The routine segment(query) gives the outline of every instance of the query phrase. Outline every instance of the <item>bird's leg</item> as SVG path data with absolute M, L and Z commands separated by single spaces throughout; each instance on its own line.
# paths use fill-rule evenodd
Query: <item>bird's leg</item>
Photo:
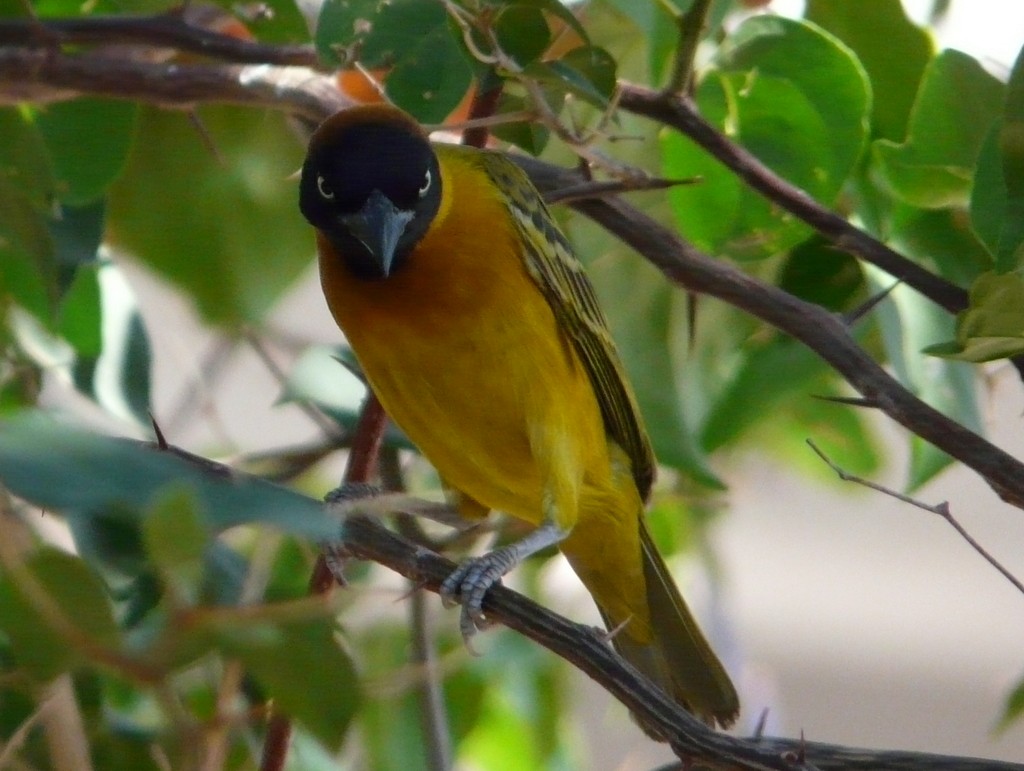
M 329 504 L 342 504 L 365 499 L 377 497 L 383 494 L 383 488 L 367 483 L 359 483 L 345 482 L 340 486 L 325 494 L 324 501 Z M 345 565 L 350 556 L 340 541 L 322 542 L 321 546 L 324 562 L 338 585 L 343 587 L 348 584 L 344 574 Z
M 500 583 L 502 577 L 534 553 L 561 542 L 568 533 L 553 521 L 548 521 L 518 541 L 464 562 L 451 573 L 441 585 L 440 595 L 445 606 L 450 607 L 461 602 L 463 606 L 460 621 L 460 628 L 463 638 L 467 641 L 480 629 L 488 624 L 481 604 L 486 593 L 493 585 Z

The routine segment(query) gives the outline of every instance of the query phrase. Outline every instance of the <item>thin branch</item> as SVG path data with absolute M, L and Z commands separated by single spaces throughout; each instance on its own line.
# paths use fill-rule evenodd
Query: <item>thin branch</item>
M 684 185 L 700 183 L 700 178 L 676 179 L 670 179 L 649 177 L 645 178 L 581 182 L 580 184 L 563 188 L 546 193 L 543 198 L 547 204 L 570 203 L 584 199 L 603 198 L 629 192 L 663 190 Z
M 277 385 L 283 389 L 287 386 L 288 377 L 286 372 L 276 362 L 264 343 L 257 334 L 251 331 L 244 333 L 244 338 L 275 381 Z M 317 406 L 307 399 L 301 399 L 293 402 L 327 438 L 336 438 L 339 433 L 338 429 L 335 425 Z
M 687 94 L 692 84 L 696 53 L 707 24 L 707 20 L 712 4 L 712 0 L 695 0 L 689 9 L 676 19 L 679 32 L 679 41 L 673 63 L 673 71 L 669 82 L 664 90 L 665 94 Z
M 422 674 L 417 681 L 416 693 L 426 749 L 425 761 L 430 771 L 448 771 L 453 765 L 453 754 L 442 685 L 442 677 L 429 628 L 425 593 L 415 583 L 411 588 L 409 610 L 412 647 L 412 660 Z
M 884 494 L 917 508 L 939 516 L 952 526 L 963 539 L 982 557 L 1000 573 L 1020 592 L 1024 595 L 1024 584 L 1007 569 L 964 528 L 952 514 L 948 501 L 943 501 L 934 505 L 929 504 L 848 472 L 833 461 L 810 439 L 806 439 L 807 443 L 816 454 L 836 473 L 841 480 L 854 483 Z
M 355 430 L 344 478 L 346 483 L 367 483 L 374 477 L 387 419 L 382 407 L 372 392 L 368 392 Z M 259 771 L 283 771 L 287 757 L 292 730 L 291 719 L 286 715 L 274 710 L 268 723 Z M 336 578 L 322 552 L 316 560 L 309 582 L 309 594 L 322 595 L 327 593 L 335 586 Z
M 918 399 L 880 367 L 854 340 L 840 320 L 831 313 L 696 250 L 663 225 L 618 199 L 585 199 L 570 204 L 628 244 L 684 289 L 717 297 L 795 337 L 825 360 L 870 402 L 906 428 L 976 471 L 1009 503 L 1024 509 L 1024 464 Z M 229 102 L 285 110 L 316 123 L 347 104 L 328 79 L 297 68 L 217 66 L 166 66 L 127 61 L 103 61 L 0 49 L 0 104 L 15 95 L 33 93 L 61 99 L 87 94 L 139 100 L 148 103 L 184 105 L 200 101 Z M 543 192 L 579 185 L 583 180 L 578 173 L 521 156 L 513 156 Z M 924 273 L 948 291 L 946 282 Z M 627 94 L 637 87 L 626 87 Z
M 699 115 L 691 101 L 676 94 L 667 94 L 631 84 L 621 84 L 620 89 L 620 104 L 623 109 L 648 117 L 679 130 L 735 173 L 753 189 L 808 224 L 839 247 L 890 273 L 951 313 L 956 313 L 967 307 L 968 295 L 965 290 L 931 273 L 820 204 L 804 191 L 774 173 L 751 153 L 731 141 Z
M 187 23 L 179 13 L 146 16 L 91 16 L 55 19 L 0 19 L 0 46 L 47 48 L 69 45 L 99 45 L 112 43 L 145 45 L 182 51 L 228 62 L 292 65 L 314 68 L 319 64 L 315 49 L 310 45 L 264 44 L 215 32 Z
M 655 265 L 673 283 L 689 291 L 714 296 L 766 322 L 802 342 L 848 381 L 865 399 L 901 425 L 976 471 L 1006 502 L 1024 509 L 1024 465 L 1017 459 L 920 400 L 874 361 L 850 334 L 840 318 L 817 305 L 802 300 L 731 265 L 704 254 L 663 225 L 620 199 L 587 199 L 571 203 L 572 207 L 593 219 Z M 531 177 L 542 192 L 571 185 L 581 180 L 578 174 L 522 156 L 511 156 Z

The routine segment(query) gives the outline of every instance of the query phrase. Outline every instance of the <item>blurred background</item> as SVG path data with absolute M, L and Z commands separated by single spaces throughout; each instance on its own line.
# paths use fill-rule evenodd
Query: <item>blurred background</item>
M 736 732 L 750 733 L 766 709 L 765 733 L 838 744 L 1023 760 L 1024 728 L 1019 721 L 999 729 L 1007 700 L 1024 676 L 1024 597 L 937 516 L 836 477 L 802 442 L 848 428 L 820 416 L 800 423 L 784 405 L 774 427 L 770 415 L 740 441 L 722 443 L 707 463 L 727 490 L 699 493 L 669 471 L 651 516 L 680 585 L 735 678 L 745 708 Z M 306 252 L 309 263 L 284 291 L 274 286 L 269 311 L 259 326 L 236 325 L 229 333 L 210 323 L 215 301 L 185 295 L 150 263 L 134 257 L 123 245 L 142 246 L 138 230 L 184 227 L 162 208 L 164 166 L 136 157 L 131 178 L 112 194 L 111 211 L 126 223 L 112 240 L 111 253 L 139 307 L 152 350 L 152 412 L 170 441 L 189 450 L 258 466 L 264 455 L 317 443 L 321 429 L 294 400 L 310 381 L 326 382 L 339 402 L 354 408 L 361 396 L 357 382 L 324 353 L 342 342 L 320 295 L 309 232 L 296 219 L 287 223 L 293 250 Z M 485 697 L 468 686 L 484 716 L 462 739 L 459 767 L 492 769 L 532 767 L 501 749 L 537 740 L 545 693 L 571 710 L 552 739 L 561 749 L 538 756 L 537 767 L 646 770 L 673 756 L 644 738 L 623 708 L 581 674 L 543 659 L 547 655 L 503 629 L 489 631 L 477 642 L 481 657 L 470 657 L 456 640 L 456 615 L 428 597 L 430 622 L 442 641 L 444 666 L 497 689 Z M 405 583 L 377 567 L 360 577 L 344 621 L 354 653 L 378 645 L 363 661 L 374 705 L 356 729 L 365 744 L 349 743 L 344 755 L 359 768 L 381 737 L 403 680 Z M 906 12 L 917 25 L 932 25 L 937 47 L 964 50 L 1004 82 L 1024 41 L 1024 3 L 1008 0 L 905 1 Z M 960 523 L 1013 573 L 1024 577 L 1024 525 L 1020 511 L 1005 504 L 973 473 L 953 465 L 912 493 L 930 505 L 946 500 Z M 654 274 L 579 217 L 558 213 L 584 255 L 620 340 L 634 331 L 628 315 L 643 299 L 621 292 L 624 276 L 647 288 Z M 903 429 L 876 415 L 862 415 L 836 457 L 875 482 L 900 490 L 922 475 Z M 987 437 L 1018 457 L 1024 457 L 1024 390 L 1017 372 L 1002 362 L 979 370 L 976 414 Z M 574 619 L 600 623 L 590 600 L 563 560 L 556 558 L 526 567 L 507 581 Z M 132 433 L 64 380 L 47 378 L 42 401 L 116 433 Z M 296 186 L 286 175 L 299 164 L 302 146 L 296 141 L 290 154 L 262 163 L 229 153 L 217 162 L 237 165 L 251 177 L 247 190 Z M 641 51 L 612 9 L 621 1 L 593 14 L 594 29 L 628 73 Z M 335 453 L 301 478 L 302 489 L 320 495 L 340 478 L 345 458 Z M 754 335 L 737 314 L 706 298 L 699 306 L 708 326 L 741 324 L 735 337 Z M 780 0 L 735 11 L 725 25 L 735 27 L 747 13 L 772 12 L 801 19 L 804 3 Z M 640 165 L 658 154 L 658 138 L 629 118 L 622 131 L 645 131 L 649 142 L 622 152 Z M 404 455 L 413 489 L 430 490 L 432 477 L 423 463 Z M 729 340 L 699 331 L 703 365 Z M 299 745 L 294 767 L 320 767 L 316 750 Z M 218 263 L 210 266 L 209 282 L 245 282 Z M 206 117 L 215 147 L 232 120 Z M 182 212 L 190 205 L 187 185 L 166 192 Z M 145 220 L 123 212 L 140 199 L 153 202 Z M 144 117 L 157 143 L 169 120 Z M 646 209 L 665 214 L 656 194 L 635 198 Z M 69 543 L 58 523 L 39 524 L 58 541 Z M 224 236 L 257 243 L 263 234 L 257 230 Z M 519 670 L 537 678 L 529 688 L 515 682 Z M 570 163 L 567 152 L 551 147 L 546 157 Z M 674 314 L 684 313 L 683 298 L 668 301 Z M 893 295 L 897 303 L 912 293 L 900 287 Z M 811 382 L 799 399 L 820 391 Z M 178 251 L 193 244 L 183 232 Z M 165 162 L 183 164 L 167 149 Z M 711 400 L 706 382 L 698 399 Z

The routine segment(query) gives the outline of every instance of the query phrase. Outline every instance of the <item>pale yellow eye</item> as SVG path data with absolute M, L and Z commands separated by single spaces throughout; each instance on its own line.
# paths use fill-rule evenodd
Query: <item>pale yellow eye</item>
M 326 183 L 325 179 L 322 175 L 318 175 L 316 179 L 316 183 L 319 194 L 326 200 L 333 200 L 335 196 L 334 192 L 330 188 Z

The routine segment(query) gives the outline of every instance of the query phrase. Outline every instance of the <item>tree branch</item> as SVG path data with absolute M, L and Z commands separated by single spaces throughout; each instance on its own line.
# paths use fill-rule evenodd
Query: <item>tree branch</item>
M 677 94 L 656 91 L 634 84 L 620 84 L 620 106 L 624 109 L 650 118 L 680 131 L 735 173 L 753 189 L 802 220 L 839 247 L 884 270 L 912 287 L 951 313 L 956 313 L 967 307 L 968 295 L 965 290 L 931 273 L 820 204 L 804 191 L 775 174 L 752 154 L 729 140 L 698 113 L 690 100 Z
M 670 281 L 688 290 L 714 296 L 768 323 L 804 343 L 849 382 L 865 399 L 903 426 L 976 471 L 1007 502 L 1024 509 L 1024 465 L 1015 458 L 920 400 L 891 376 L 859 346 L 837 315 L 744 273 L 732 265 L 703 254 L 660 223 L 620 199 L 578 200 L 570 205 L 602 225 L 660 269 Z M 528 171 L 542 192 L 578 184 L 582 180 L 577 173 L 517 155 L 515 161 Z
M 187 23 L 181 12 L 172 12 L 164 14 L 145 16 L 93 16 L 53 19 L 0 19 L 0 46 L 49 49 L 65 45 L 133 44 L 172 49 L 230 62 L 302 66 L 312 68 L 318 67 L 317 53 L 311 45 L 264 44 L 219 33 Z
M 796 338 L 818 354 L 869 401 L 899 423 L 979 473 L 1005 501 L 1024 509 L 1024 464 L 921 401 L 889 375 L 853 339 L 844 325 L 832 314 L 700 252 L 659 223 L 620 199 L 576 200 L 570 205 L 592 218 L 659 268 L 670 280 L 688 290 L 712 295 L 748 312 Z M 226 102 L 284 110 L 316 123 L 347 104 L 330 79 L 303 68 L 243 65 L 156 65 L 134 61 L 71 56 L 18 49 L 0 49 L 0 103 L 35 96 L 66 99 L 84 95 L 99 95 L 181 107 L 201 102 Z M 522 156 L 514 156 L 543 192 L 577 186 L 586 181 L 576 173 Z M 913 266 L 916 279 L 922 274 L 948 291 L 945 283 L 896 254 L 897 261 Z

